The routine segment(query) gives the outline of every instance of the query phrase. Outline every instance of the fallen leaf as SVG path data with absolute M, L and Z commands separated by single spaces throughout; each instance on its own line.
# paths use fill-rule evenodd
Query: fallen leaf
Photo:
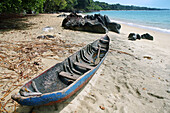
M 100 109 L 105 110 L 105 107 L 101 106 L 100 107 L 99 105 Z
M 28 78 L 28 75 L 24 75 L 24 79 Z
M 146 90 L 146 88 L 143 88 L 143 90 Z
M 153 101 L 148 101 L 151 103 L 153 103 Z
M 143 56 L 143 58 L 147 58 L 147 59 L 151 60 L 153 59 L 149 56 Z

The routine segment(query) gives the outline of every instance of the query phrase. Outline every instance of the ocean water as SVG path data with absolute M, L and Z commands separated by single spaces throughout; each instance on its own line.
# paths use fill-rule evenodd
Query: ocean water
M 98 14 L 105 15 L 109 16 L 110 19 L 118 23 L 122 23 L 134 26 L 141 27 L 145 28 L 159 31 L 164 32 L 170 33 L 170 10 L 154 10 L 152 11 L 148 10 L 145 10 L 141 11 L 104 11 L 88 13 L 89 14 Z

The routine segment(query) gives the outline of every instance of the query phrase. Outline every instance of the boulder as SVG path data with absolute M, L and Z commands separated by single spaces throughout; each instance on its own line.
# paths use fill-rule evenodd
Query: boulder
M 108 23 L 110 23 L 111 22 L 109 18 L 107 17 L 109 16 L 104 15 L 104 20 L 107 27 Z
M 107 32 L 107 28 L 100 23 L 95 21 L 86 21 L 82 19 L 80 19 L 76 21 L 73 20 L 75 19 L 68 21 L 64 26 L 64 28 L 69 29 L 83 31 L 91 32 L 100 33 L 106 33 Z
M 105 26 L 106 26 L 104 19 L 102 16 L 99 16 L 95 19 L 99 20 L 97 21 L 101 23 Z
M 107 27 L 109 31 L 114 31 L 112 32 L 120 33 L 120 31 L 121 25 L 114 22 L 111 22 L 107 24 Z
M 128 37 L 129 40 L 135 41 L 137 39 L 141 39 L 140 35 L 139 34 L 131 33 L 130 33 Z
M 153 36 L 149 35 L 151 34 L 146 33 L 146 34 L 141 35 L 141 38 L 144 39 L 153 40 Z
M 102 24 L 98 22 L 95 23 L 91 22 L 86 22 L 84 26 L 83 27 L 84 32 L 85 31 L 94 32 L 95 30 L 95 33 L 107 33 L 108 31 L 108 29 Z
M 113 22 L 110 22 L 110 19 L 105 15 L 103 16 L 99 14 L 92 15 L 88 15 L 83 18 L 83 17 L 74 13 L 72 13 L 66 17 L 63 21 L 62 23 L 62 27 L 66 28 L 67 29 L 77 30 L 84 31 L 92 32 L 97 33 L 107 33 L 108 31 L 109 30 L 114 32 L 119 33 L 119 31 L 121 27 L 121 25 Z
M 142 37 L 138 34 L 136 34 L 137 38 L 135 38 L 140 40 L 141 38 Z
M 84 19 L 95 20 L 94 16 L 92 15 L 88 15 L 84 17 Z

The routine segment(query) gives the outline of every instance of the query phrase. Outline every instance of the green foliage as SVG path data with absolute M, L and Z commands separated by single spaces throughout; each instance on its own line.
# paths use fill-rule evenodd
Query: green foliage
M 96 10 L 102 10 L 102 7 L 98 5 L 93 2 L 91 2 L 91 3 L 88 7 L 87 5 L 87 10 L 93 10 L 91 11 Z
M 24 11 L 28 12 L 29 11 L 42 12 L 43 10 L 43 4 L 45 0 L 1 0 L 0 5 L 0 13 L 20 13 Z
M 94 2 L 95 5 L 101 7 L 103 9 L 101 10 L 106 10 L 110 9 L 110 5 L 108 3 L 96 1 L 97 2 Z
M 43 12 L 43 4 L 45 0 L 22 0 L 22 4 L 23 10 L 25 10 L 27 12 L 33 11 L 36 12 Z
M 78 4 L 76 6 L 77 9 L 82 10 L 87 10 L 87 7 L 90 6 L 91 2 L 93 2 L 93 0 L 77 0 Z
M 0 0 L 0 13 L 20 13 L 25 12 L 30 13 L 33 11 L 38 13 L 38 12 L 42 13 L 43 12 L 49 12 L 66 11 L 75 11 L 79 10 L 83 11 L 104 10 L 159 10 L 155 8 L 140 7 L 134 6 L 126 6 L 118 4 L 110 4 L 103 2 L 95 1 L 95 2 L 92 0 Z
M 21 5 L 22 1 L 20 0 L 1 0 L 0 3 L 0 13 L 5 12 L 13 12 L 11 13 L 16 12 L 20 12 L 21 8 Z
M 47 12 L 56 12 L 56 11 L 65 9 L 66 5 L 67 7 L 67 2 L 64 0 L 46 0 L 46 2 L 44 4 L 44 11 Z
M 74 7 L 78 4 L 77 0 L 66 0 L 67 4 L 67 6 L 65 8 L 66 11 L 74 11 L 75 10 Z

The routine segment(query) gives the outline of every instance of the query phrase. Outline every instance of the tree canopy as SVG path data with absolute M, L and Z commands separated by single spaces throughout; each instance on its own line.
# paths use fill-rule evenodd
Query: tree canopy
M 136 6 L 128 6 L 117 4 L 110 4 L 103 2 L 95 1 L 95 2 L 92 0 L 1 0 L 0 3 L 0 13 L 21 13 L 25 12 L 28 13 L 35 12 L 39 13 L 46 12 L 50 13 L 60 11 L 86 11 L 103 10 L 159 10 L 155 8 L 140 7 Z
M 43 5 L 45 1 L 46 0 L 1 0 L 0 3 L 0 13 L 5 13 L 3 12 L 8 13 L 18 13 L 22 12 L 26 11 L 24 12 L 34 11 L 39 12 L 43 12 Z

